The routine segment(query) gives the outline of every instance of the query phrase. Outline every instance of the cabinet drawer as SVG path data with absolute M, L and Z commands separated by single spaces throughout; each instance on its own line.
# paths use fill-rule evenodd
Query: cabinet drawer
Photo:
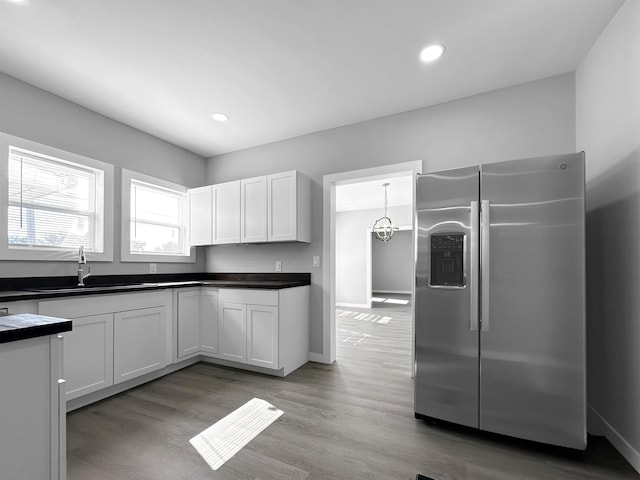
M 278 306 L 278 299 L 279 297 L 278 290 L 241 289 L 220 289 L 219 294 L 219 300 L 222 302 L 227 302 L 245 304 L 273 306 Z

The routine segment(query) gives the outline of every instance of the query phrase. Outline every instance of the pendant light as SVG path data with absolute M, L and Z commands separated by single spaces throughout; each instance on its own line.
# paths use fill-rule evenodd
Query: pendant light
M 392 222 L 387 213 L 388 207 L 387 187 L 391 184 L 389 183 L 385 183 L 381 186 L 383 186 L 385 191 L 384 210 L 384 216 L 375 221 L 372 229 L 375 236 L 378 240 L 385 242 L 389 241 L 392 238 L 394 231 L 399 228 L 393 226 Z

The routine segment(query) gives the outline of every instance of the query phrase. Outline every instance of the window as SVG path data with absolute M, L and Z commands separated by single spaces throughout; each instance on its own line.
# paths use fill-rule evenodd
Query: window
M 36 248 L 67 249 L 77 250 L 81 244 L 87 252 L 103 252 L 103 243 L 101 234 L 103 172 L 77 164 L 34 154 L 11 146 L 9 150 L 8 248 Z
M 196 261 L 187 242 L 187 196 L 185 187 L 127 170 L 123 169 L 123 243 L 122 261 L 184 262 Z
M 2 158 L 1 164 L 7 179 L 0 188 L 1 201 L 6 205 L 5 232 L 0 241 L 0 258 L 11 260 L 77 260 L 78 247 L 83 246 L 89 260 L 112 260 L 112 239 L 105 237 L 106 228 L 112 226 L 112 208 L 105 207 L 105 185 L 112 185 L 112 166 L 91 159 L 4 134 L 0 134 L 0 143 Z

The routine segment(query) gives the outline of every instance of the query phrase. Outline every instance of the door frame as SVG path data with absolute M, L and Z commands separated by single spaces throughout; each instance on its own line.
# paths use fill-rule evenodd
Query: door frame
M 336 185 L 356 183 L 394 176 L 416 175 L 422 172 L 422 160 L 412 161 L 326 175 L 323 176 L 323 256 L 325 260 L 325 267 L 323 273 L 323 349 L 322 355 L 314 354 L 309 358 L 311 360 L 329 364 L 336 361 L 336 318 L 335 313 L 336 305 L 335 248 L 335 222 L 336 206 L 335 191 Z M 412 196 L 414 203 L 413 225 L 415 229 L 415 182 L 412 182 Z M 416 247 L 415 238 L 412 247 L 412 256 L 415 264 Z M 412 287 L 412 304 L 416 288 Z M 413 366 L 413 347 L 411 365 Z M 412 314 L 412 333 L 413 331 L 413 318 Z

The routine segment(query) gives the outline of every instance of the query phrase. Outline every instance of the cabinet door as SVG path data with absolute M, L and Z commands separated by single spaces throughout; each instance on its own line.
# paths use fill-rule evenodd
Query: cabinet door
M 165 310 L 162 306 L 137 310 L 114 313 L 114 383 L 119 383 L 162 368 L 166 365 L 165 346 L 165 339 L 166 325 Z
M 267 176 L 262 176 L 254 178 L 241 180 L 241 241 L 244 243 L 259 242 L 267 242 Z
M 268 241 L 291 241 L 296 240 L 297 227 L 296 222 L 297 218 L 296 203 L 296 171 L 268 175 Z
M 278 368 L 278 307 L 270 306 L 247 305 L 247 363 L 253 365 L 276 369 Z
M 66 380 L 66 399 L 70 400 L 101 389 L 113 385 L 113 314 L 102 314 L 72 319 L 73 327 L 72 331 L 64 333 L 64 376 Z
M 179 359 L 193 354 L 197 354 L 200 350 L 200 328 L 201 306 L 200 289 L 195 290 L 179 291 L 177 295 L 178 301 L 178 305 L 177 332 L 178 336 L 177 343 L 177 355 Z
M 191 246 L 200 245 L 207 245 L 211 244 L 213 240 L 212 229 L 213 207 L 212 186 L 207 186 L 188 190 L 189 206 L 189 242 Z
M 219 320 L 219 357 L 238 362 L 246 363 L 246 305 L 242 304 L 225 302 L 220 302 L 218 318 Z
M 200 323 L 200 334 L 201 350 L 203 353 L 218 354 L 218 291 L 211 289 L 203 288 L 201 292 Z
M 213 186 L 214 224 L 214 233 L 213 244 L 240 243 L 240 181 L 234 181 Z

